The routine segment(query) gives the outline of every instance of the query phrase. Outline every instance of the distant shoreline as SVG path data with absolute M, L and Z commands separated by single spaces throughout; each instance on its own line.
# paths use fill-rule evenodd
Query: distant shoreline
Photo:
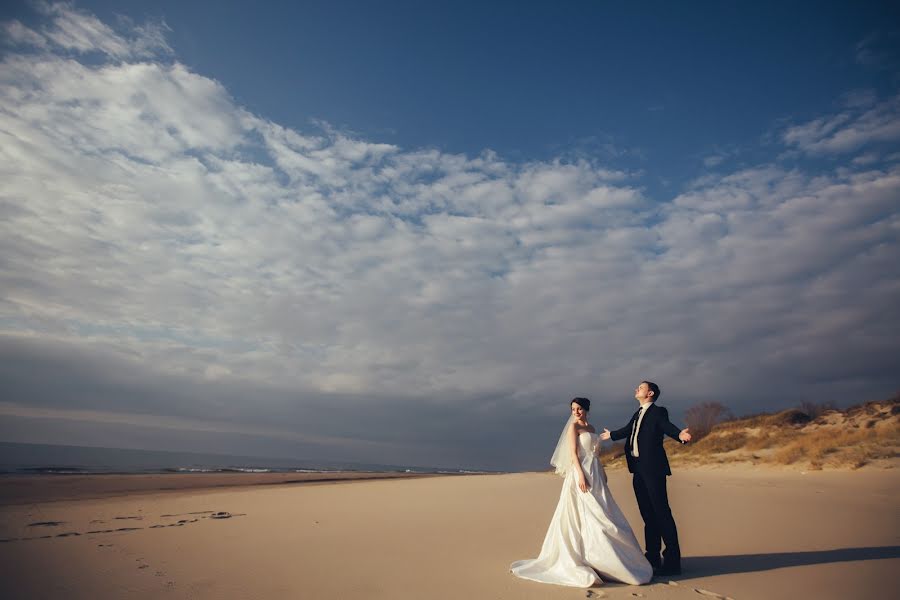
M 344 471 L 340 472 L 296 473 L 188 473 L 148 474 L 0 474 L 0 506 L 9 506 L 106 498 L 144 494 L 160 494 L 190 491 L 216 490 L 221 488 L 293 484 L 328 484 L 391 479 L 403 479 L 462 475 L 454 473 L 421 473 Z

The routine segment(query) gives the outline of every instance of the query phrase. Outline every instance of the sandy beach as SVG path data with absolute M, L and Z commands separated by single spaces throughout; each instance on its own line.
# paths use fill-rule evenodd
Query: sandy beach
M 81 479 L 78 494 L 59 495 L 62 477 L 31 478 L 31 500 L 21 487 L 9 486 L 0 513 L 0 566 L 5 598 L 27 599 L 50 598 L 274 598 L 494 599 L 585 598 L 587 590 L 543 585 L 514 578 L 507 570 L 511 561 L 536 556 L 560 490 L 560 479 L 548 473 L 433 477 L 386 480 L 268 483 L 261 474 L 248 485 L 154 491 L 152 482 L 143 481 L 137 490 L 102 482 L 104 476 Z M 900 470 L 871 468 L 854 471 L 810 471 L 741 467 L 680 469 L 670 480 L 670 497 L 679 526 L 684 558 L 684 574 L 639 587 L 610 583 L 592 589 L 592 597 L 673 599 L 886 598 L 900 587 Z M 626 471 L 610 472 L 610 487 L 633 527 L 641 524 Z M 160 478 L 157 487 L 172 487 Z

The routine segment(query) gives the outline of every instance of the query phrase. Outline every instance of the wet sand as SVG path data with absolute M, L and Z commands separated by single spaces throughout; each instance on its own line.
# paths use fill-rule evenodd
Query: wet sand
M 0 475 L 0 506 L 67 500 L 96 499 L 142 493 L 183 492 L 193 490 L 249 486 L 306 483 L 329 483 L 339 481 L 425 477 L 435 476 L 430 474 L 391 472 L 352 472 L 270 473 L 223 473 L 141 474 L 65 475 Z

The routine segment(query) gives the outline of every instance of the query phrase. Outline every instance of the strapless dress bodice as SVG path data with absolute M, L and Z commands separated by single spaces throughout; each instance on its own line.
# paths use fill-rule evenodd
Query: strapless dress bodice
M 596 455 L 600 442 L 600 434 L 586 431 L 581 431 L 578 436 L 578 452 L 579 458 L 591 457 Z

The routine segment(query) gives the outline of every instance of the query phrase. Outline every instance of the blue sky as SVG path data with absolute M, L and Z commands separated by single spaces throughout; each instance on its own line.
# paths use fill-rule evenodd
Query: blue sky
M 166 38 L 181 63 L 222 83 L 238 104 L 286 126 L 304 129 L 316 118 L 365 138 L 409 148 L 429 147 L 473 156 L 488 148 L 513 161 L 540 160 L 585 155 L 624 168 L 646 171 L 643 183 L 660 195 L 662 181 L 676 188 L 704 172 L 704 158 L 727 154 L 732 161 L 756 162 L 777 151 L 760 141 L 784 120 L 807 120 L 834 109 L 846 92 L 864 88 L 888 96 L 896 91 L 900 11 L 890 2 L 760 2 L 624 3 L 602 2 L 295 2 L 263 10 L 247 2 L 78 2 L 105 21 L 161 19 L 170 27 Z M 27 3 L 10 3 L 4 12 L 27 23 L 36 16 Z
M 0 437 L 14 441 L 63 442 L 448 466 L 538 468 L 573 395 L 595 398 L 595 420 L 616 425 L 631 415 L 630 389 L 643 377 L 659 381 L 674 416 L 699 400 L 723 399 L 737 414 L 786 407 L 811 399 L 845 404 L 888 396 L 900 386 L 896 370 L 900 167 L 900 18 L 890 3 L 497 3 L 331 2 L 273 4 L 181 2 L 5 3 L 2 8 L 2 131 L 0 352 L 4 358 Z

